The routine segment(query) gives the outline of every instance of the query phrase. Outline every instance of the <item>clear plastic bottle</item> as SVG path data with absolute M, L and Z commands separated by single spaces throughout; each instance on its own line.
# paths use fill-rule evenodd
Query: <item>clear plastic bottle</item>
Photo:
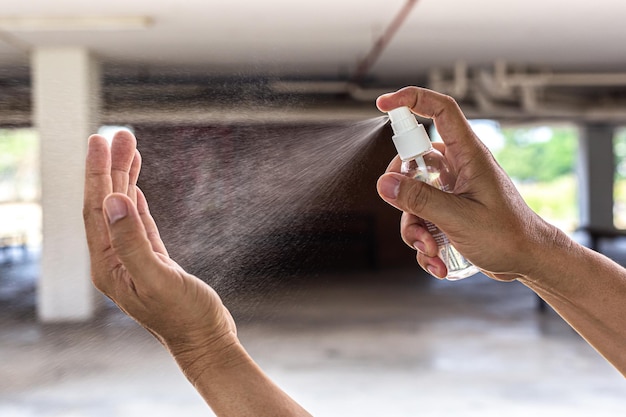
M 400 107 L 388 112 L 394 134 L 393 138 L 394 144 L 402 161 L 401 172 L 409 177 L 417 179 L 447 192 L 452 192 L 457 178 L 454 173 L 449 167 L 445 158 L 440 152 L 434 149 L 423 125 L 419 124 L 408 107 Z M 462 256 L 450 243 L 447 236 L 433 223 L 424 220 L 425 225 L 438 244 L 438 255 L 446 265 L 448 271 L 447 280 L 459 280 L 475 274 L 480 271 Z

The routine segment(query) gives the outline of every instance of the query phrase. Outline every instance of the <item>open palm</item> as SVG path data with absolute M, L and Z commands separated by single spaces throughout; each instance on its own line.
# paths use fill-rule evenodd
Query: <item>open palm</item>
M 91 275 L 95 286 L 112 300 L 124 311 L 152 333 L 171 350 L 188 350 L 195 345 L 204 345 L 215 343 L 229 343 L 237 335 L 234 322 L 215 291 L 200 279 L 186 272 L 169 257 L 142 192 L 136 185 L 141 166 L 141 157 L 137 150 L 135 137 L 130 132 L 117 132 L 110 148 L 104 137 L 96 135 L 90 136 L 86 167 L 85 193 L 83 213 L 91 261 Z

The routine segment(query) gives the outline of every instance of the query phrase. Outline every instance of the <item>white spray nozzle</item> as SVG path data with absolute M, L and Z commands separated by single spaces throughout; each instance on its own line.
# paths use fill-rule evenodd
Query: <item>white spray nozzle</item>
M 403 133 L 409 130 L 418 126 L 418 123 L 415 117 L 407 106 L 394 109 L 388 112 L 388 114 L 393 130 L 395 134 Z
M 411 159 L 431 149 L 432 147 L 430 140 L 423 125 L 419 124 L 413 114 L 408 107 L 399 107 L 388 112 L 389 117 L 394 134 L 392 139 L 400 157 L 403 160 Z

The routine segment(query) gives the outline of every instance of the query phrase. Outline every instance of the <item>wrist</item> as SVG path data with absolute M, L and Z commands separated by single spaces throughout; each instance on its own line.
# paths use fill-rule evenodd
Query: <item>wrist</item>
M 166 343 L 167 348 L 176 361 L 187 378 L 195 385 L 200 378 L 207 373 L 211 373 L 217 375 L 222 374 L 227 370 L 235 368 L 251 360 L 236 335 L 232 332 L 228 332 L 218 336 L 209 338 L 201 342 L 186 342 Z
M 522 275 L 527 282 L 539 284 L 549 278 L 556 278 L 560 277 L 564 266 L 571 262 L 571 257 L 576 255 L 577 251 L 575 249 L 577 245 L 571 238 L 560 229 L 541 220 L 541 224 L 535 229 L 536 234 L 536 238 L 531 240 L 527 260 L 528 268 Z

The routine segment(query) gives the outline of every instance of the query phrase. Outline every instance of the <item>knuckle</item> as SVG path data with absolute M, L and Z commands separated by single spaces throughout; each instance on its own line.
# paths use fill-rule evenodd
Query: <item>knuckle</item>
M 423 254 L 430 257 L 436 257 L 438 252 L 438 247 L 437 243 L 435 239 L 429 230 L 425 227 L 420 227 L 416 234 L 417 234 L 417 238 L 423 245 L 424 251 L 423 249 Z
M 452 107 L 456 107 L 458 105 L 456 101 L 452 96 L 445 94 L 442 95 L 443 103 L 446 106 Z
M 408 211 L 413 214 L 419 216 L 424 210 L 427 205 L 430 198 L 430 194 L 428 188 L 425 184 L 417 182 L 414 186 L 409 189 L 406 198 L 406 202 Z
M 452 96 L 448 95 L 442 94 L 440 104 L 440 109 L 435 116 L 439 115 L 443 112 L 455 111 L 460 110 L 460 109 L 457 102 Z
M 159 241 L 161 238 L 159 232 L 156 230 L 151 230 L 146 232 L 146 235 L 149 241 L 153 242 L 155 241 Z
M 114 249 L 119 256 L 131 256 L 141 250 L 141 245 L 136 238 L 136 234 L 132 231 L 124 230 L 118 230 L 111 234 L 111 244 Z
M 403 218 L 405 217 L 411 220 L 403 220 L 401 223 L 401 236 L 404 242 L 410 247 L 417 250 L 416 244 L 423 244 L 425 241 L 424 237 L 424 233 L 427 233 L 424 228 L 423 224 L 423 220 L 413 215 L 403 212 Z
M 84 206 L 86 207 L 83 207 L 82 214 L 84 222 L 86 222 L 86 223 L 93 219 L 94 214 L 94 210 L 95 209 Z

